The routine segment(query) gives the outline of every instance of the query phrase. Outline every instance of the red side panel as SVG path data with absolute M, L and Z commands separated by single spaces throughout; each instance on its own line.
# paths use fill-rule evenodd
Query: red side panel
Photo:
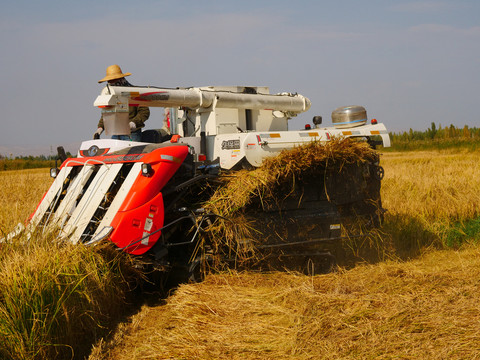
M 140 206 L 158 194 L 176 172 L 183 162 L 188 154 L 188 146 L 182 145 L 177 145 L 158 149 L 146 155 L 142 158 L 142 162 L 152 165 L 153 174 L 149 177 L 139 175 L 132 188 L 119 210 L 124 211 L 130 210 Z
M 142 162 L 150 165 L 152 169 L 151 175 L 147 177 L 139 174 L 113 220 L 111 225 L 114 229 L 110 238 L 118 247 L 131 254 L 139 255 L 148 251 L 159 240 L 164 222 L 164 209 L 162 193 L 160 192 L 180 167 L 188 154 L 188 146 L 180 145 L 156 149 L 142 157 Z
M 154 198 L 143 205 L 135 209 L 127 211 L 119 211 L 113 220 L 111 225 L 113 226 L 114 230 L 110 236 L 111 241 L 115 243 L 118 247 L 131 254 L 138 255 L 145 253 L 154 245 L 161 235 L 161 231 L 156 231 L 163 226 L 164 218 L 164 210 L 162 193 L 158 193 Z

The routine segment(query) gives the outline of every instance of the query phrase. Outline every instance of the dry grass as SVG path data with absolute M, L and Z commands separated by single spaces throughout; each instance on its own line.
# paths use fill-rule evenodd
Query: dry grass
M 103 335 L 106 331 L 127 309 L 126 300 L 132 281 L 137 276 L 128 257 L 114 250 L 110 246 L 92 249 L 67 243 L 59 243 L 47 236 L 34 236 L 27 245 L 14 243 L 2 246 L 0 253 L 0 329 L 0 359 L 11 359 L 82 358 L 90 351 L 90 344 Z
M 16 171 L 0 171 L 0 197 L 1 201 L 0 212 L 0 231 L 4 233 L 10 232 L 20 222 L 24 222 L 35 209 L 44 193 L 46 192 L 53 181 L 49 174 L 49 169 L 39 169 Z
M 386 234 L 391 240 L 397 255 L 403 258 L 417 255 L 423 248 L 432 245 L 439 247 L 450 246 L 468 239 L 467 228 L 471 227 L 475 228 L 473 232 L 478 232 L 478 221 L 480 217 L 480 152 L 455 152 L 451 151 L 439 151 L 396 153 L 387 153 L 382 156 L 382 163 L 385 169 L 385 177 L 382 183 L 382 198 L 384 206 L 388 211 L 385 217 L 386 221 L 384 229 Z M 456 234 L 452 240 L 452 227 L 457 227 Z
M 480 216 L 480 152 L 429 151 L 430 152 L 417 152 L 387 153 L 382 156 L 382 163 L 386 173 L 382 186 L 382 195 L 384 206 L 394 215 L 404 215 L 413 216 L 423 220 L 427 223 L 442 221 L 452 221 L 470 219 Z
M 480 356 L 480 335 L 477 330 L 480 316 L 477 293 L 478 281 L 480 274 L 480 251 L 477 246 L 461 251 L 440 251 L 431 253 L 417 260 L 406 263 L 388 262 L 376 265 L 361 266 L 349 271 L 312 277 L 284 273 L 264 274 L 251 273 L 209 276 L 204 283 L 181 286 L 168 301 L 167 305 L 158 307 L 145 307 L 133 319 L 120 340 L 103 346 L 103 356 L 98 349 L 91 359 L 248 359 L 394 359 L 472 359 Z

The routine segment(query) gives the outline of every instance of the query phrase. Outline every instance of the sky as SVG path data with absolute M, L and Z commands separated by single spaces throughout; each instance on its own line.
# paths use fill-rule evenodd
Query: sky
M 92 104 L 104 85 L 97 82 L 104 77 L 107 65 L 118 64 L 124 72 L 131 72 L 128 81 L 139 86 L 177 87 L 222 85 L 269 86 L 272 93 L 283 92 L 299 93 L 311 99 L 312 109 L 290 121 L 290 129 L 300 129 L 316 115 L 321 115 L 325 126 L 331 126 L 331 112 L 341 105 L 363 105 L 369 118 L 375 118 L 393 132 L 428 129 L 433 121 L 437 126 L 480 127 L 480 0 L 409 1 L 405 0 L 289 0 L 173 0 L 97 1 L 43 0 L 0 0 L 0 42 L 1 46 L 0 67 L 0 104 L 1 108 L 0 155 L 53 154 L 60 145 L 75 154 L 80 141 L 92 139 L 101 111 Z M 155 108 L 146 127 L 161 128 L 162 113 Z

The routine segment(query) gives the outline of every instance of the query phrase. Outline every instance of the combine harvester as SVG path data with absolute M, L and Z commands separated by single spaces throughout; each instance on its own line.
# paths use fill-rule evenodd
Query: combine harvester
M 372 148 L 376 145 L 391 146 L 385 125 L 373 121 L 368 125 L 366 110 L 360 106 L 341 107 L 332 112 L 333 127 L 321 127 L 321 116 L 313 117 L 314 125 L 303 130 L 288 130 L 288 120 L 310 108 L 310 100 L 301 95 L 288 93 L 270 94 L 268 87 L 204 87 L 194 88 L 118 87 L 106 85 L 93 104 L 102 110 L 107 138 L 82 142 L 76 158 L 66 158 L 59 147 L 59 156 L 64 163 L 50 171 L 54 181 L 29 221 L 27 231 L 54 232 L 60 238 L 87 245 L 96 244 L 103 240 L 111 241 L 121 250 L 133 255 L 148 256 L 168 272 L 185 271 L 191 275 L 198 271 L 198 264 L 216 254 L 232 257 L 226 261 L 235 261 L 235 251 L 220 250 L 208 235 L 208 230 L 222 215 L 213 213 L 205 206 L 214 192 L 223 186 L 222 177 L 235 175 L 238 170 L 255 171 L 265 159 L 281 152 L 314 142 L 323 144 L 339 138 L 352 138 L 368 143 Z M 325 244 L 342 238 L 343 215 L 349 213 L 377 220 L 381 214 L 380 187 L 383 171 L 376 157 L 368 162 L 344 166 L 350 177 L 327 177 L 322 173 L 298 180 L 295 186 L 276 206 L 262 207 L 260 196 L 255 199 L 257 206 L 252 206 L 251 216 L 258 224 L 256 231 L 263 240 L 256 243 L 258 249 L 280 266 L 289 267 L 293 257 L 295 264 L 313 263 L 318 268 L 325 268 L 324 263 L 332 264 L 331 255 Z M 163 107 L 171 113 L 168 129 L 143 130 L 141 142 L 126 141 L 110 139 L 111 135 L 130 135 L 128 115 L 129 106 Z M 238 244 L 247 243 L 250 239 L 238 239 Z

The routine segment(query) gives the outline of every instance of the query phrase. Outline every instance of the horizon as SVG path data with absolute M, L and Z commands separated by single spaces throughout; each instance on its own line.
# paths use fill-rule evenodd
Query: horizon
M 13 159 L 17 157 L 27 157 L 31 156 L 36 157 L 43 156 L 47 157 L 52 156 L 56 156 L 57 152 L 57 146 L 63 146 L 65 151 L 73 155 L 77 153 L 80 143 L 66 144 L 62 144 L 46 146 L 40 146 L 29 149 L 21 146 L 13 147 L 9 149 L 3 146 L 0 146 L 0 158 Z M 410 129 L 397 132 L 388 132 L 392 136 L 401 136 L 412 132 L 416 133 L 425 134 L 432 130 L 432 124 L 435 124 L 435 132 L 450 128 L 453 124 L 443 126 L 440 124 L 432 123 L 429 127 L 423 130 L 416 130 Z M 480 127 L 470 127 L 467 125 L 454 128 L 457 130 L 462 130 L 466 127 L 470 130 L 480 130 Z M 391 139 L 393 145 L 393 139 Z

